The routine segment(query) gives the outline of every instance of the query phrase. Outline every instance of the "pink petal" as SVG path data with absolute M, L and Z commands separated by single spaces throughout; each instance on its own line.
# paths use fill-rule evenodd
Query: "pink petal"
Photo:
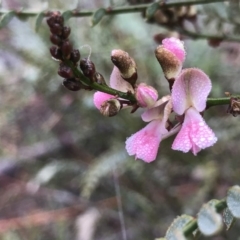
M 139 106 L 145 108 L 143 107 L 148 107 L 148 108 L 153 106 L 156 102 L 158 98 L 158 93 L 156 89 L 144 83 L 141 83 L 137 86 L 135 95 L 138 102 Z
M 173 150 L 177 150 L 185 152 L 192 151 L 195 156 L 201 149 L 203 149 L 212 146 L 216 143 L 217 139 L 215 135 L 212 130 L 211 130 L 197 110 L 193 108 L 189 108 L 186 112 L 184 121 L 181 129 L 174 141 L 172 147 Z
M 128 153 L 130 156 L 135 155 L 136 160 L 138 158 L 143 160 L 144 161 L 149 163 L 155 160 L 157 155 L 158 150 L 162 135 L 166 133 L 167 131 L 162 125 L 161 121 L 157 120 L 155 120 L 151 122 L 141 130 L 134 134 L 126 140 L 126 149 Z
M 100 108 L 104 101 L 105 102 L 107 100 L 112 99 L 110 98 L 114 98 L 114 96 L 109 94 L 97 91 L 97 92 L 94 93 L 93 100 L 94 104 L 96 107 L 96 108 L 100 109 Z
M 133 88 L 130 83 L 129 83 L 121 77 L 121 74 L 119 70 L 115 65 L 114 67 L 110 77 L 110 85 L 111 87 L 120 91 L 125 92 L 129 91 L 133 93 L 134 92 Z
M 165 46 L 163 47 L 170 51 L 177 57 L 180 62 L 184 62 L 185 58 L 185 54 L 184 43 L 178 39 L 173 37 L 169 38 L 167 38 L 162 41 L 162 45 Z
M 173 84 L 172 93 L 173 109 L 177 114 L 182 115 L 186 109 L 192 106 L 199 112 L 203 111 L 206 107 L 207 96 L 209 95 L 212 86 L 209 78 L 202 70 L 194 68 L 190 68 L 182 71 Z

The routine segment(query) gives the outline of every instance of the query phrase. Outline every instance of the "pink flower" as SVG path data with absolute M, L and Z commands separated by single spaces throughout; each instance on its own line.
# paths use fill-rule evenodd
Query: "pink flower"
M 165 76 L 168 80 L 173 79 L 175 79 L 179 74 L 181 72 L 183 63 L 185 59 L 185 55 L 186 55 L 184 47 L 183 42 L 176 38 L 172 37 L 171 38 L 167 38 L 162 41 L 162 45 L 158 46 L 155 52 L 156 57 L 162 68 L 163 72 Z
M 148 108 L 153 106 L 156 102 L 158 98 L 158 93 L 156 89 L 144 83 L 141 83 L 137 86 L 135 95 L 139 106 L 145 108 L 143 107 L 148 107 Z
M 119 70 L 115 65 L 114 67 L 110 77 L 110 87 L 111 87 L 120 91 L 125 92 L 129 91 L 133 93 L 134 92 L 133 88 L 130 83 L 129 83 L 123 79 L 122 78 Z M 101 105 L 106 101 L 112 98 L 115 98 L 115 96 L 105 93 L 97 91 L 96 93 L 95 91 L 93 98 L 94 104 L 96 107 L 96 108 L 100 109 Z
M 157 101 L 153 108 L 146 110 L 142 115 L 142 119 L 145 121 L 150 122 L 149 124 L 126 140 L 126 150 L 130 156 L 135 155 L 136 160 L 138 158 L 144 161 L 149 163 L 155 160 L 157 155 L 158 149 L 162 138 L 169 134 L 167 128 L 166 130 L 167 124 L 167 120 L 171 111 L 171 102 L 169 101 L 170 97 L 168 96 L 161 99 Z
M 209 128 L 199 112 L 202 112 L 206 107 L 207 96 L 210 92 L 212 86 L 209 77 L 202 71 L 198 69 L 190 68 L 182 71 L 175 81 L 172 90 L 172 100 L 173 108 L 174 112 L 180 115 L 186 114 L 180 131 L 173 142 L 172 149 L 187 152 L 191 150 L 195 156 L 200 150 L 212 146 L 217 140 L 216 136 L 210 128 Z

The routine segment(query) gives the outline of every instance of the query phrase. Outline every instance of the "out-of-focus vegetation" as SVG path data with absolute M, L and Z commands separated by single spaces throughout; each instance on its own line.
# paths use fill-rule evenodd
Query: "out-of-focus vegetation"
M 122 239 L 122 228 L 120 223 L 116 189 L 120 186 L 123 215 L 128 239 L 153 239 L 164 235 L 167 228 L 176 216 L 184 213 L 194 216 L 203 203 L 213 198 L 224 198 L 228 187 L 240 182 L 239 142 L 240 132 L 239 117 L 234 118 L 226 113 L 227 106 L 212 107 L 205 114 L 206 120 L 218 137 L 218 142 L 213 147 L 203 151 L 196 157 L 190 153 L 186 154 L 170 150 L 173 137 L 162 142 L 157 160 L 150 165 L 127 155 L 124 146 L 125 139 L 145 125 L 140 118 L 140 111 L 132 114 L 127 110 L 122 111 L 116 117 L 110 118 L 103 117 L 93 105 L 92 98 L 93 92 L 82 91 L 70 92 L 62 86 L 62 80 L 57 74 L 57 63 L 50 57 L 49 48 L 51 44 L 49 40 L 49 31 L 45 19 L 37 34 L 34 30 L 35 18 L 21 19 L 14 18 L 6 27 L 0 30 L 0 189 L 0 240 L 61 240 L 65 239 L 88 240 L 92 239 L 105 240 Z M 146 82 L 158 89 L 160 95 L 169 94 L 168 85 L 163 76 L 162 71 L 154 55 L 154 50 L 157 45 L 153 39 L 155 34 L 167 32 L 161 26 L 146 23 L 139 12 L 106 17 L 94 28 L 89 27 L 90 18 L 72 18 L 67 22 L 72 29 L 71 39 L 77 49 L 86 44 L 92 48 L 91 58 L 100 73 L 108 80 L 113 66 L 110 59 L 111 49 L 122 49 L 128 52 L 136 61 L 138 68 L 139 82 Z M 202 69 L 211 77 L 213 86 L 211 97 L 222 97 L 226 91 L 233 93 L 240 93 L 239 72 L 240 66 L 239 43 L 222 42 L 218 48 L 211 48 L 205 39 L 186 39 L 187 59 L 183 67 L 197 67 Z M 9 9 L 33 9 L 41 11 L 45 8 L 65 10 L 77 8 L 84 9 L 95 9 L 109 6 L 109 1 L 75 1 L 3 0 L 2 7 Z M 239 239 L 239 220 L 229 232 L 224 232 L 212 239 L 220 240 L 227 239 Z M 214 20 L 214 3 L 206 12 L 210 20 Z M 81 48 L 82 57 L 89 55 L 89 48 Z M 126 5 L 126 1 L 110 1 L 117 6 Z M 206 29 L 216 29 L 216 21 L 206 26 Z M 133 4 L 145 1 L 130 1 Z M 232 26 L 226 29 L 232 32 Z

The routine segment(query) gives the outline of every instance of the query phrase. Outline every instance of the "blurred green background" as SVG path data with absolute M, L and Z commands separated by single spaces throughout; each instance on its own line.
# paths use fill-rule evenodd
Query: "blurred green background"
M 0 30 L 0 222 L 0 240 L 63 240 L 67 239 L 84 240 L 114 240 L 123 239 L 124 230 L 129 239 L 153 239 L 164 235 L 168 227 L 175 217 L 184 213 L 195 216 L 203 203 L 213 198 L 220 199 L 224 198 L 229 187 L 240 182 L 239 142 L 240 132 L 239 118 L 226 114 L 227 106 L 211 107 L 205 114 L 206 120 L 218 137 L 218 141 L 214 146 L 199 153 L 196 157 L 191 153 L 186 154 L 170 150 L 174 136 L 163 141 L 156 161 L 148 164 L 127 155 L 124 147 L 126 138 L 146 125 L 140 118 L 141 110 L 131 115 L 129 110 L 124 110 L 112 118 L 103 117 L 94 106 L 92 100 L 93 92 L 84 91 L 70 92 L 62 86 L 62 80 L 57 74 L 58 63 L 51 58 L 49 51 L 50 44 L 48 27 L 44 19 L 37 34 L 34 29 L 36 18 L 20 19 L 14 18 L 8 25 Z M 168 32 L 159 25 L 147 24 L 140 13 L 106 16 L 96 27 L 90 28 L 90 18 L 72 18 L 66 23 L 72 28 L 71 39 L 76 49 L 87 44 L 92 49 L 91 59 L 100 73 L 108 80 L 113 67 L 110 57 L 111 49 L 121 49 L 128 52 L 135 60 L 138 68 L 139 82 L 145 82 L 157 88 L 160 96 L 169 94 L 168 84 L 154 55 L 154 51 L 158 44 L 153 40 L 156 34 Z M 240 45 L 234 42 L 222 42 L 219 47 L 213 48 L 208 45 L 207 40 L 185 39 L 187 57 L 184 67 L 197 67 L 205 71 L 211 78 L 213 87 L 211 97 L 224 97 L 224 92 L 239 93 Z M 31 9 L 39 11 L 49 9 L 70 10 L 76 8 L 93 10 L 100 7 L 123 6 L 132 3 L 142 3 L 145 1 L 78 1 L 2 0 L 2 9 Z M 213 3 L 207 11 L 199 6 L 199 21 L 207 17 L 211 25 L 201 25 L 202 30 L 219 33 L 217 26 Z M 216 240 L 231 239 L 240 239 L 240 221 L 237 221 L 232 229 L 212 238 Z M 89 48 L 81 48 L 81 57 L 88 57 Z M 225 29 L 230 35 L 234 30 L 229 21 Z M 119 214 L 123 214 L 125 231 L 121 224 Z M 121 198 L 122 212 L 116 201 Z

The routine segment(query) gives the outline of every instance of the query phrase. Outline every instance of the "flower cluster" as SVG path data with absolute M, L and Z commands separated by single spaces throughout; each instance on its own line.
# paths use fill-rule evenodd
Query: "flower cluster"
M 144 128 L 131 136 L 126 141 L 126 149 L 129 155 L 134 155 L 136 159 L 141 159 L 146 162 L 151 162 L 155 160 L 157 155 L 160 141 L 176 133 L 178 133 L 172 145 L 172 149 L 184 152 L 192 151 L 195 156 L 201 149 L 212 146 L 217 140 L 216 136 L 203 119 L 202 114 L 206 107 L 206 102 L 212 86 L 209 78 L 202 70 L 195 68 L 191 68 L 182 70 L 182 66 L 185 59 L 185 51 L 183 43 L 179 39 L 173 38 L 168 38 L 163 40 L 161 45 L 156 49 L 155 54 L 162 68 L 164 74 L 169 83 L 171 94 L 158 99 L 158 93 L 153 87 L 149 86 L 144 83 L 136 84 L 137 76 L 137 71 L 135 62 L 127 53 L 120 50 L 112 50 L 112 61 L 115 65 L 110 78 L 110 86 L 118 90 L 135 94 L 137 102 L 137 108 L 142 106 L 145 110 L 141 116 L 143 121 L 149 122 Z M 103 108 L 106 109 L 106 105 L 113 106 L 115 110 L 114 114 L 119 111 L 122 107 L 128 107 L 121 99 L 115 96 L 97 91 L 94 95 L 94 100 L 95 106 L 99 109 Z M 175 125 L 169 120 L 170 114 L 175 114 Z M 123 104 L 116 104 L 122 101 Z

